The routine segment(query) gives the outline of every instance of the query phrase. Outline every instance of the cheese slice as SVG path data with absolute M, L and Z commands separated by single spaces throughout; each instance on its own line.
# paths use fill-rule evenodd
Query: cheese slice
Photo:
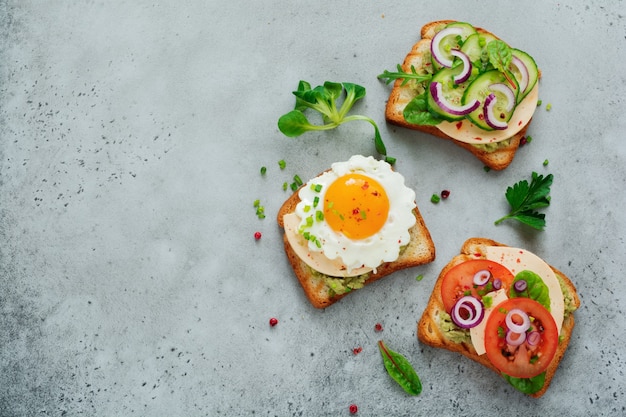
M 459 141 L 472 144 L 486 144 L 499 142 L 512 137 L 525 127 L 530 121 L 537 107 L 538 96 L 538 87 L 539 83 L 536 83 L 532 90 L 528 94 L 517 106 L 511 118 L 508 123 L 508 128 L 503 130 L 486 131 L 476 126 L 468 119 L 464 119 L 454 122 L 443 121 L 437 125 L 438 129 L 447 135 Z
M 295 213 L 290 213 L 283 216 L 284 230 L 287 238 L 295 253 L 309 266 L 315 270 L 325 275 L 336 277 L 356 276 L 370 272 L 374 269 L 368 267 L 354 268 L 348 273 L 348 267 L 338 258 L 332 260 L 328 258 L 321 252 L 313 252 L 308 249 L 308 243 L 298 231 L 300 219 Z
M 470 329 L 470 334 L 472 343 L 478 355 L 482 355 L 486 353 L 484 338 L 485 336 L 485 326 L 490 315 L 494 308 L 502 302 L 508 299 L 505 288 L 485 294 L 483 298 L 488 297 L 492 297 L 492 303 L 490 307 L 485 309 L 485 314 L 483 320 L 476 326 Z
M 487 259 L 501 264 L 508 268 L 514 275 L 524 270 L 529 270 L 540 276 L 547 287 L 548 287 L 550 300 L 550 312 L 556 323 L 558 331 L 560 334 L 564 318 L 564 297 L 557 277 L 554 272 L 546 262 L 536 255 L 526 250 L 508 247 L 488 246 L 485 251 L 485 255 Z

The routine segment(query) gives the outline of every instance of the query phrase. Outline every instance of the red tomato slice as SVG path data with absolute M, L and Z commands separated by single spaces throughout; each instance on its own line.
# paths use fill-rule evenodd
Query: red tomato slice
M 492 290 L 493 283 L 495 279 L 499 279 L 503 289 L 508 290 L 514 279 L 513 275 L 507 268 L 500 264 L 486 259 L 477 259 L 475 260 L 469 260 L 455 266 L 448 271 L 444 277 L 442 282 L 441 293 L 445 310 L 450 313 L 454 305 L 458 299 L 465 295 L 472 295 L 481 300 L 483 294 Z M 475 274 L 484 270 L 490 271 L 491 276 L 486 284 L 481 286 L 476 286 L 473 281 Z
M 530 378 L 538 375 L 545 371 L 555 355 L 558 344 L 558 333 L 555 321 L 549 311 L 539 303 L 529 298 L 514 298 L 504 301 L 495 307 L 488 319 L 485 328 L 485 347 L 487 356 L 494 366 L 507 375 L 519 378 Z M 516 347 L 507 344 L 505 337 L 507 327 L 505 319 L 509 310 L 516 308 L 527 313 L 531 320 L 531 327 L 526 334 L 537 330 L 541 336 L 538 343 L 532 347 L 527 341 Z

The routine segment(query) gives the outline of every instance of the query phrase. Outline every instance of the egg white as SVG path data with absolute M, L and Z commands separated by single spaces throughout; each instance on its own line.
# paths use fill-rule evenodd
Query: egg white
M 351 276 L 353 271 L 360 273 L 363 268 L 375 269 L 383 263 L 395 261 L 399 256 L 401 247 L 407 245 L 410 240 L 409 229 L 417 222 L 412 210 L 416 207 L 414 191 L 406 186 L 404 177 L 393 170 L 388 163 L 356 154 L 347 161 L 334 163 L 330 170 L 313 179 L 299 190 L 300 201 L 293 212 L 300 218 L 298 232 L 307 231 L 318 239 L 319 245 L 313 240 L 302 240 L 310 252 L 321 253 L 331 261 L 341 260 L 345 269 L 344 276 Z M 384 188 L 389 200 L 389 211 L 387 220 L 380 230 L 368 238 L 355 240 L 349 238 L 342 233 L 334 231 L 324 220 L 316 220 L 308 226 L 306 220 L 311 214 L 305 207 L 311 207 L 316 197 L 320 200 L 320 209 L 326 193 L 331 184 L 339 178 L 350 173 L 356 173 L 367 176 L 379 182 Z M 318 184 L 322 187 L 318 192 L 314 188 Z

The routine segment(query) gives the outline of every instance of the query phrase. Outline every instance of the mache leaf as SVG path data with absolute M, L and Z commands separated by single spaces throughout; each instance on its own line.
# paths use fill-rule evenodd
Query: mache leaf
M 390 376 L 410 395 L 419 395 L 422 390 L 422 384 L 417 374 L 408 360 L 400 354 L 389 349 L 381 339 L 378 343 L 380 352 L 382 356 L 385 368 Z

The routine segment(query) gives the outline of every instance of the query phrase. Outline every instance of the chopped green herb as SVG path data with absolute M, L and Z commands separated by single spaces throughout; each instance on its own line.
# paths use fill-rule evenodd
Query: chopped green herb
M 281 170 L 285 169 L 286 165 L 286 163 L 284 159 L 279 161 L 278 160 L 278 164 Z
M 546 106 L 546 111 L 550 111 L 552 107 L 552 104 L 550 103 L 549 102 Z
M 523 180 L 507 188 L 505 196 L 511 207 L 511 211 L 505 216 L 495 221 L 496 225 L 507 219 L 514 219 L 519 221 L 538 230 L 543 230 L 545 226 L 545 214 L 537 212 L 536 209 L 547 207 L 550 203 L 549 193 L 553 179 L 553 175 L 549 174 L 545 177 L 533 171 L 530 185 L 527 180 Z
M 548 159 L 545 159 L 543 163 L 543 166 L 547 166 L 549 163 Z
M 303 185 L 303 182 L 300 177 L 297 174 L 293 176 L 295 177 L 293 178 L 295 183 L 299 186 Z
M 317 221 L 322 221 L 324 220 L 324 216 L 323 212 L 318 210 L 317 212 L 316 210 L 316 217 Z
M 264 166 L 263 165 L 260 169 L 260 171 L 261 175 L 265 175 L 267 171 L 267 168 Z
M 435 204 L 439 203 L 440 202 L 440 198 L 439 195 L 435 194 L 434 193 L 431 197 L 430 201 Z
M 421 274 L 416 277 L 416 281 L 420 281 L 425 277 Z
M 538 100 L 537 103 L 537 105 L 538 107 L 542 105 L 542 100 Z
M 493 298 L 490 296 L 484 296 L 482 299 L 483 303 L 485 308 L 489 308 L 492 306 L 493 302 Z
M 289 186 L 287 182 L 284 182 L 283 185 L 283 191 L 285 191 L 288 189 L 288 185 Z
M 528 143 L 532 142 L 533 138 L 530 136 L 526 136 L 526 143 Z
M 316 192 L 320 192 L 322 189 L 322 185 L 320 184 L 314 184 L 316 185 L 312 185 L 312 189 Z
M 254 201 L 253 205 L 255 208 L 260 206 L 260 200 L 258 199 Z
M 506 334 L 504 328 L 502 326 L 498 326 L 497 331 L 499 339 L 500 338 L 504 338 Z
M 490 167 L 486 166 L 484 166 L 483 169 L 485 172 L 489 172 L 491 169 Z
M 313 202 L 313 207 L 317 207 L 317 206 L 319 203 L 319 197 L 317 196 L 315 196 Z
M 290 186 L 291 190 L 295 192 L 298 188 L 298 185 L 294 182 L 290 184 Z

